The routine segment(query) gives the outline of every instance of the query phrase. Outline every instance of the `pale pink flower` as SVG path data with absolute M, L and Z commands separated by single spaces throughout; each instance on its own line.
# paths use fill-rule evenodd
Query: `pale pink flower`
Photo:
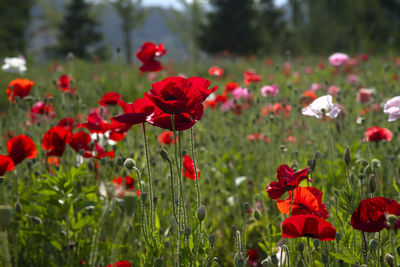
M 396 121 L 399 117 L 400 119 L 400 96 L 396 96 L 396 97 L 390 99 L 385 103 L 384 108 L 384 113 L 389 114 L 389 118 L 388 121 Z
M 350 74 L 348 77 L 348 80 L 349 84 L 354 85 L 358 84 L 359 80 L 359 77 L 358 76 L 354 74 Z
M 313 83 L 310 88 L 310 91 L 315 92 L 322 88 L 321 84 L 319 83 Z
M 329 62 L 332 66 L 339 67 L 345 64 L 349 59 L 348 55 L 347 55 L 343 53 L 333 53 L 329 58 Z
M 221 109 L 221 110 L 226 112 L 231 110 L 235 108 L 235 105 L 233 99 L 232 99 L 228 101 L 227 101 L 223 103 L 222 102 Z
M 153 82 L 157 77 L 157 73 L 155 72 L 149 72 L 147 78 L 147 79 L 149 82 Z
M 312 74 L 313 73 L 313 69 L 310 67 L 305 67 L 304 71 L 306 75 L 307 74 Z
M 249 93 L 247 88 L 243 88 L 239 87 L 235 89 L 232 93 L 233 97 L 236 99 L 248 99 L 249 97 Z
M 287 61 L 284 63 L 284 68 L 290 69 L 291 67 L 291 62 Z
M 186 79 L 188 78 L 186 74 L 182 73 L 180 73 L 176 76 Z
M 328 94 L 329 94 L 334 97 L 336 97 L 339 92 L 340 92 L 340 88 L 334 85 L 333 85 L 329 87 L 328 90 Z
M 267 95 L 275 96 L 279 91 L 279 89 L 277 85 L 266 85 L 261 88 L 261 94 L 265 97 L 269 96 Z

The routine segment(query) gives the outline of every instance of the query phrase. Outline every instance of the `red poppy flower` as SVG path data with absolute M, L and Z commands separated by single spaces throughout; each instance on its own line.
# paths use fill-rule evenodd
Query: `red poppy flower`
M 259 260 L 258 261 L 259 256 L 259 252 L 258 249 L 254 248 L 253 249 L 249 249 L 247 252 L 248 256 L 248 262 L 250 266 L 261 266 Z
M 26 79 L 14 79 L 9 83 L 7 88 L 6 91 L 9 101 L 14 102 L 15 102 L 15 97 L 20 97 L 21 99 L 28 95 L 34 84 L 34 82 L 30 80 Z
M 112 181 L 115 186 L 117 192 L 119 193 L 120 197 L 123 197 L 125 192 L 125 190 L 130 191 L 132 191 L 134 188 L 134 179 L 128 175 L 124 176 L 126 177 L 118 177 L 113 179 Z
M 300 102 L 301 100 L 301 104 L 303 107 L 307 107 L 310 104 L 316 99 L 317 99 L 317 95 L 314 92 L 310 91 L 305 91 L 302 96 Z
M 163 145 L 173 144 L 174 143 L 174 139 L 173 132 L 169 131 L 165 131 L 158 135 L 158 142 Z
M 153 113 L 155 107 L 153 103 L 150 99 L 146 98 L 141 98 L 130 104 L 125 102 L 121 100 L 117 104 L 123 108 L 124 114 L 112 117 L 111 121 L 112 120 L 122 123 L 132 125 L 146 122 L 147 117 Z
M 225 91 L 223 92 L 228 93 L 233 91 L 240 86 L 239 85 L 239 84 L 235 82 L 228 82 L 225 86 Z
M 56 116 L 55 109 L 51 104 L 42 102 L 43 101 L 39 101 L 34 104 L 30 111 L 30 116 L 32 120 L 34 123 L 39 122 L 40 122 L 43 117 L 47 120 Z
M 393 134 L 389 129 L 385 128 L 381 128 L 377 126 L 375 126 L 367 129 L 365 133 L 366 139 L 366 141 L 374 142 L 378 142 L 383 140 L 390 141 L 392 140 Z
M 253 82 L 259 82 L 263 79 L 262 78 L 260 75 L 256 74 L 256 72 L 252 70 L 246 70 L 244 73 L 244 81 L 245 85 L 248 85 Z
M 144 42 L 139 50 L 137 50 L 136 55 L 138 59 L 142 62 L 142 66 L 139 69 L 140 71 L 145 72 L 157 72 L 161 70 L 162 68 L 161 63 L 154 59 L 156 57 L 160 57 L 165 55 L 167 51 L 168 50 L 164 49 L 164 45 L 162 44 L 157 45 L 151 42 Z
M 58 86 L 60 90 L 66 92 L 70 92 L 70 90 L 72 94 L 74 94 L 76 93 L 76 89 L 71 87 L 71 80 L 73 80 L 73 78 L 68 76 L 64 74 L 60 76 L 58 81 L 57 84 L 57 88 Z
M 109 130 L 109 123 L 105 120 L 95 111 L 92 111 L 87 117 L 87 122 L 83 123 L 77 125 L 77 127 L 83 128 L 87 128 L 91 133 L 103 133 Z
M 297 215 L 308 214 L 315 215 L 319 217 L 326 218 L 329 216 L 326 207 L 322 202 L 322 198 L 323 192 L 313 187 L 302 187 L 298 186 L 294 191 L 293 203 L 291 204 L 292 200 L 292 193 L 293 192 L 289 191 L 289 197 L 285 200 L 277 199 L 277 206 L 280 212 L 286 214 L 290 214 L 290 206 L 292 205 L 292 210 L 291 215 Z
M 0 155 L 0 176 L 2 176 L 7 172 L 14 170 L 15 165 L 14 164 L 13 159 L 12 161 L 11 157 L 4 155 Z
M 323 241 L 327 241 L 334 240 L 336 235 L 336 229 L 328 222 L 323 219 L 318 217 L 314 215 L 292 215 L 283 221 L 282 226 L 282 237 L 286 238 L 309 237 L 315 238 Z
M 57 125 L 58 126 L 64 127 L 68 130 L 72 132 L 72 131 L 74 128 L 74 119 L 71 117 L 66 117 L 68 118 L 64 118 L 59 121 Z
M 152 84 L 152 89 L 144 95 L 149 98 L 156 106 L 166 113 L 171 114 L 190 113 L 197 112 L 204 109 L 202 104 L 209 95 L 217 90 L 216 85 L 213 89 L 208 89 L 211 83 L 210 81 L 199 77 L 192 77 L 187 79 L 180 77 L 171 77 Z
M 211 75 L 215 76 L 220 77 L 222 76 L 224 72 L 222 68 L 215 66 L 211 67 L 210 67 L 208 71 L 209 75 Z
M 127 261 L 119 261 L 119 262 L 112 264 L 106 266 L 109 267 L 130 267 L 132 266 L 131 263 L 130 263 Z
M 392 214 L 400 217 L 400 204 L 394 200 L 382 197 L 375 197 L 373 198 L 365 199 L 361 200 L 359 205 L 353 214 L 351 220 L 351 224 L 353 228 L 365 232 L 379 232 L 383 229 L 388 226 L 387 221 L 387 215 Z M 398 228 L 399 224 L 397 223 L 395 228 Z
M 118 93 L 114 92 L 107 92 L 109 93 L 105 93 L 101 99 L 97 102 L 102 106 L 111 105 L 117 105 L 119 100 L 122 100 L 122 96 Z
M 307 175 L 309 167 L 307 167 L 297 172 L 293 172 L 293 170 L 287 165 L 280 165 L 277 170 L 277 176 L 278 182 L 274 181 L 269 184 L 266 188 L 266 190 L 270 198 L 276 199 L 283 195 L 286 191 L 290 191 L 296 188 L 302 180 L 309 179 L 307 180 L 311 181 Z
M 174 115 L 174 119 L 175 129 L 177 131 L 183 131 L 188 129 L 192 127 L 197 121 L 198 120 L 193 118 L 193 117 L 197 118 L 201 118 L 201 117 L 203 113 L 201 109 L 196 115 L 196 113 L 192 114 L 184 113 Z M 147 122 L 154 126 L 155 126 L 172 131 L 173 130 L 172 125 L 171 119 L 171 115 L 164 112 L 160 109 L 156 108 L 154 113 L 147 119 Z
M 185 154 L 183 163 L 182 174 L 183 176 L 192 180 L 196 180 L 196 177 L 194 168 L 194 164 L 192 158 Z M 200 172 L 198 168 L 197 169 L 197 177 L 200 178 Z
M 45 134 L 42 140 L 42 146 L 44 150 L 48 151 L 46 155 L 49 156 L 62 156 L 64 152 L 67 142 L 68 144 L 70 132 L 64 127 L 59 126 L 55 126 L 48 130 Z
M 101 147 L 96 141 L 95 143 L 95 148 L 96 154 L 92 156 L 95 157 L 93 158 L 100 159 L 106 157 L 114 158 L 115 152 L 113 150 L 109 151 L 105 151 L 103 147 Z
M 36 157 L 37 156 L 37 152 L 36 147 L 32 139 L 27 136 L 23 135 L 19 135 L 8 140 L 6 145 L 7 145 L 8 152 L 15 165 L 19 164 L 21 162 L 26 158 L 32 159 Z
M 79 131 L 79 132 L 69 135 L 68 139 L 68 143 L 76 152 L 80 152 L 82 150 L 86 152 L 91 153 L 91 149 L 89 145 L 90 141 L 91 143 L 91 138 L 89 134 L 83 131 Z

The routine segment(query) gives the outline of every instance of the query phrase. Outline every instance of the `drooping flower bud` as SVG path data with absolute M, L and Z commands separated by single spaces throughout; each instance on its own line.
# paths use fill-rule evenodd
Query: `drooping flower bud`
M 167 150 L 166 149 L 162 149 L 160 152 L 160 155 L 164 160 L 169 161 L 170 161 Z
M 301 253 L 303 253 L 304 249 L 304 243 L 300 242 L 299 242 L 297 246 L 298 251 Z
M 390 267 L 394 267 L 395 265 L 394 259 L 393 255 L 392 255 L 388 253 L 385 255 L 385 259 L 388 264 Z
M 294 172 L 298 172 L 297 171 L 299 167 L 298 163 L 294 160 L 290 165 L 290 166 L 293 170 Z
M 129 170 L 133 170 L 136 166 L 135 161 L 133 159 L 129 158 L 127 158 L 124 163 L 124 167 Z
M 389 223 L 390 229 L 393 229 L 397 221 L 397 216 L 392 214 L 389 214 L 387 217 L 387 222 Z
M 371 239 L 369 243 L 369 249 L 372 250 L 376 249 L 378 247 L 378 243 L 377 240 L 373 239 Z
M 255 209 L 254 214 L 254 216 L 256 220 L 260 220 L 261 218 L 261 214 L 259 210 L 257 209 Z
M 320 244 L 320 240 L 318 239 L 314 239 L 313 242 L 314 247 L 317 249 L 319 248 Z
M 207 211 L 206 213 L 206 209 L 204 205 L 201 205 L 197 210 L 197 217 L 199 221 L 203 221 L 205 219 Z
M 349 166 L 351 161 L 351 152 L 349 146 L 347 146 L 345 150 L 344 157 L 344 159 L 346 166 Z
M 208 238 L 210 246 L 213 247 L 215 243 L 216 239 L 216 236 L 214 234 L 210 234 Z
M 368 186 L 369 184 L 369 189 L 370 193 L 374 193 L 376 190 L 376 179 L 374 174 L 371 174 L 369 177 L 369 181 Z

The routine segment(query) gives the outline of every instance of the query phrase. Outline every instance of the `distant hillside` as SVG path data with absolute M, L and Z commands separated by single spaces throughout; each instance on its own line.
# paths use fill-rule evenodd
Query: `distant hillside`
M 150 11 L 149 15 L 143 24 L 134 30 L 131 36 L 135 52 L 144 41 L 151 41 L 157 43 L 163 43 L 168 50 L 166 59 L 180 60 L 187 56 L 184 46 L 179 36 L 172 32 L 162 15 L 163 13 L 168 16 L 172 15 L 168 9 L 160 8 L 148 8 Z M 28 51 L 38 58 L 46 58 L 47 47 L 57 44 L 57 29 L 53 27 L 48 27 L 48 23 L 43 19 L 44 15 L 43 8 L 39 5 L 35 5 L 32 9 L 32 22 L 28 31 L 29 40 Z M 100 25 L 100 31 L 102 32 L 104 39 L 103 43 L 111 48 L 115 52 L 117 47 L 124 49 L 122 42 L 122 34 L 120 28 L 120 19 L 114 9 L 108 5 L 96 6 L 97 19 Z M 54 3 L 55 13 L 62 14 L 64 9 L 63 0 L 56 0 Z

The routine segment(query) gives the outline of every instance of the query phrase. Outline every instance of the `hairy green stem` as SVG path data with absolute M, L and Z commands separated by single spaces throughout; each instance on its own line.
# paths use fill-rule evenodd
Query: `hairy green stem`
M 201 205 L 201 194 L 200 190 L 199 179 L 197 169 L 197 165 L 195 153 L 194 146 L 194 126 L 190 129 L 191 133 L 191 151 L 193 162 L 195 174 L 196 183 L 197 199 L 197 207 L 198 209 Z
M 150 215 L 150 223 L 152 231 L 155 232 L 155 226 L 154 222 L 155 220 L 153 196 L 153 188 L 152 183 L 153 185 L 151 172 L 150 165 L 150 161 L 148 145 L 146 133 L 146 129 L 145 122 L 143 124 L 143 132 L 146 158 L 147 168 L 148 175 L 149 187 Z

